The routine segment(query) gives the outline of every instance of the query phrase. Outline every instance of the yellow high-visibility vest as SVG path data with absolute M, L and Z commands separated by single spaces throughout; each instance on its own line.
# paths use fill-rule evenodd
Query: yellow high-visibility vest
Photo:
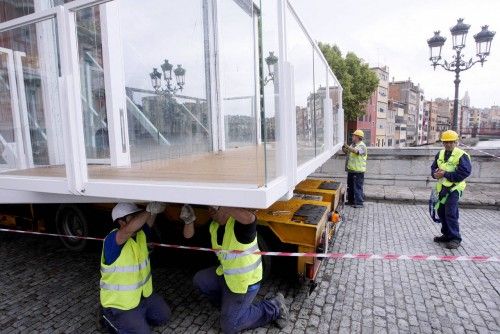
M 246 293 L 249 286 L 262 280 L 262 262 L 261 255 L 251 253 L 259 250 L 257 242 L 257 236 L 250 244 L 243 244 L 237 241 L 234 230 L 235 222 L 234 218 L 230 217 L 225 226 L 225 230 L 223 238 L 222 245 L 218 245 L 217 232 L 220 227 L 219 224 L 213 221 L 210 226 L 212 249 L 233 250 L 241 251 L 241 253 L 218 253 L 217 256 L 220 262 L 220 266 L 216 270 L 217 275 L 223 275 L 226 283 L 230 290 L 234 293 Z
M 141 230 L 136 233 L 136 240 L 129 238 L 122 248 L 120 255 L 111 265 L 104 264 L 104 253 L 101 254 L 101 266 L 100 297 L 101 305 L 106 308 L 109 307 L 125 310 L 129 310 L 138 306 L 142 296 L 149 297 L 153 292 L 149 255 L 146 240 L 146 234 Z
M 437 162 L 438 167 L 446 172 L 454 172 L 458 166 L 461 157 L 465 154 L 470 158 L 469 154 L 462 150 L 458 148 L 454 148 L 448 160 L 445 163 L 445 149 L 441 150 L 438 157 Z M 450 188 L 451 186 L 450 192 L 457 190 L 462 193 L 466 186 L 466 181 L 456 182 L 451 182 L 444 177 L 439 179 L 436 185 L 437 194 L 439 194 L 443 186 Z
M 365 172 L 366 170 L 366 163 L 368 155 L 367 152 L 367 148 L 365 144 L 362 141 L 357 144 L 353 147 L 358 149 L 361 148 L 364 150 L 364 154 L 359 154 L 351 152 L 349 152 L 348 157 L 347 170 L 350 172 Z

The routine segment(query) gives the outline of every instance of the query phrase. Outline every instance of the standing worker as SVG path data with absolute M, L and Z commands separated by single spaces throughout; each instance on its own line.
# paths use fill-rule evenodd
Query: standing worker
M 455 131 L 447 130 L 442 133 L 441 137 L 444 147 L 436 156 L 431 168 L 431 173 L 432 177 L 438 180 L 436 187 L 436 193 L 438 194 L 437 211 L 442 226 L 441 231 L 442 235 L 434 238 L 434 242 L 442 243 L 446 243 L 446 248 L 451 249 L 455 249 L 459 247 L 462 240 L 459 229 L 459 214 L 458 203 L 466 184 L 465 180 L 471 173 L 471 164 L 469 154 L 457 147 L 458 135 Z
M 352 206 L 355 208 L 362 208 L 364 199 L 363 185 L 364 181 L 364 174 L 366 170 L 367 148 L 363 141 L 364 133 L 362 130 L 358 129 L 352 133 L 352 143 L 349 147 L 347 144 L 343 144 L 342 151 L 347 155 L 346 166 L 346 170 L 348 174 L 347 183 L 347 197 L 348 201 L 347 204 Z
M 253 301 L 259 290 L 262 277 L 262 270 L 261 255 L 251 253 L 259 250 L 257 242 L 256 219 L 255 215 L 249 211 L 244 209 L 224 207 L 209 208 L 209 213 L 212 221 L 209 227 L 211 238 L 212 248 L 223 250 L 233 250 L 242 251 L 238 253 L 221 253 L 217 255 L 220 262 L 219 267 L 211 267 L 197 272 L 193 279 L 194 284 L 209 300 L 215 307 L 221 307 L 220 325 L 223 332 L 230 334 L 236 333 L 246 329 L 257 328 L 275 320 L 278 327 L 283 328 L 287 325 L 289 314 L 283 295 L 279 292 L 273 299 L 263 300 L 255 304 Z
M 165 210 L 165 204 L 156 202 L 150 202 L 144 211 L 132 203 L 119 203 L 112 209 L 112 220 L 119 225 L 119 229 L 115 229 L 105 237 L 101 259 L 100 299 L 102 307 L 102 314 L 106 324 L 111 332 L 124 333 L 150 333 L 150 326 L 160 326 L 166 324 L 169 320 L 172 313 L 163 298 L 153 292 L 149 255 L 147 244 L 156 216 Z

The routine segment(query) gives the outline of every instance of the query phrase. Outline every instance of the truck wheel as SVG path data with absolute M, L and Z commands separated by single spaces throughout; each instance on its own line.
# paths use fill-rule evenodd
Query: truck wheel
M 272 256 L 264 256 L 263 254 L 262 258 L 263 272 L 262 277 L 262 281 L 265 281 L 270 277 L 272 265 Z M 264 251 L 269 251 L 269 248 L 263 237 L 259 234 L 258 233 L 257 238 L 258 246 L 260 250 L 261 251 L 266 252 Z
M 81 210 L 76 205 L 68 204 L 62 204 L 57 211 L 55 219 L 57 233 L 68 237 L 60 237 L 60 239 L 64 245 L 64 246 L 73 251 L 80 251 L 84 249 L 87 243 L 87 240 L 76 238 L 79 237 L 87 237 L 89 229 L 87 219 Z

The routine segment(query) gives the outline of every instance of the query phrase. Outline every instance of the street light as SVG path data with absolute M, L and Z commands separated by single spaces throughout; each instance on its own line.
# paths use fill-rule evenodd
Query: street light
M 156 69 L 158 68 L 153 68 L 153 72 L 150 73 L 151 83 L 154 90 L 158 93 L 171 94 L 175 94 L 179 89 L 181 92 L 185 83 L 185 75 L 186 71 L 181 65 L 177 65 L 177 68 L 173 71 L 175 76 L 176 85 L 172 85 L 172 72 L 173 66 L 168 60 L 164 60 L 164 63 L 160 66 L 163 73 L 163 77 L 165 81 L 165 88 L 162 87 L 162 80 L 161 82 L 162 74 Z
M 468 61 L 464 61 L 461 52 L 465 45 L 467 35 L 470 25 L 464 23 L 462 18 L 457 20 L 457 24 L 450 29 L 452 37 L 453 47 L 457 54 L 453 56 L 453 60 L 449 62 L 445 60 L 441 63 L 441 50 L 447 38 L 440 36 L 440 31 L 434 32 L 434 36 L 427 41 L 430 51 L 430 61 L 435 70 L 438 65 L 450 72 L 455 72 L 455 78 L 454 82 L 455 86 L 454 112 L 453 119 L 453 130 L 458 131 L 458 98 L 460 81 L 459 76 L 460 72 L 467 70 L 477 63 L 481 63 L 482 67 L 490 51 L 491 43 L 496 32 L 489 31 L 487 25 L 483 26 L 481 31 L 474 36 L 476 44 L 476 54 L 478 58 L 474 62 L 472 58 Z
M 278 58 L 274 55 L 274 52 L 270 52 L 268 57 L 265 58 L 265 61 L 267 65 L 268 69 L 268 73 L 269 73 L 264 80 L 264 85 L 271 81 L 274 81 L 274 74 L 275 76 L 274 69 L 275 69 L 274 65 L 278 62 Z

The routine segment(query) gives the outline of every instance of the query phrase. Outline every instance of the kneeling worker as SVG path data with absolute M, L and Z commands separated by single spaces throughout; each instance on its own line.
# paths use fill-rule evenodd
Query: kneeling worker
M 205 295 L 214 306 L 221 307 L 221 314 L 220 323 L 222 331 L 230 334 L 239 332 L 243 330 L 260 327 L 274 321 L 281 329 L 287 325 L 289 311 L 282 294 L 278 293 L 274 298 L 253 303 L 255 297 L 259 290 L 262 277 L 262 270 L 261 255 L 253 254 L 258 248 L 257 241 L 256 218 L 254 214 L 244 209 L 224 207 L 208 209 L 212 221 L 209 228 L 211 237 L 212 248 L 216 249 L 241 251 L 241 253 L 221 253 L 217 255 L 220 262 L 219 267 L 211 267 L 197 272 L 193 280 L 195 286 Z
M 119 333 L 150 333 L 150 326 L 160 326 L 166 324 L 169 320 L 172 313 L 163 298 L 153 292 L 149 255 L 147 244 L 147 240 L 149 236 L 157 214 L 163 212 L 166 204 L 155 202 L 150 202 L 144 211 L 132 203 L 118 203 L 112 211 L 112 218 L 120 227 L 109 233 L 104 242 L 101 260 L 100 301 L 101 301 L 103 317 L 108 328 L 112 331 Z

